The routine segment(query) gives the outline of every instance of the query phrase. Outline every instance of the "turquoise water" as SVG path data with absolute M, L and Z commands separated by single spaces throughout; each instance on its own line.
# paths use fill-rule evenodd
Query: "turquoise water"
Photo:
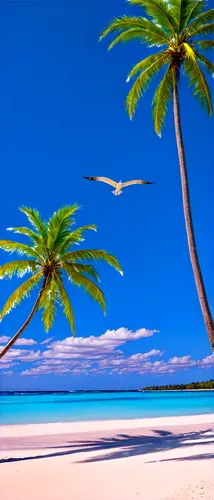
M 181 392 L 183 391 L 173 392 L 156 392 L 140 392 L 100 393 L 38 394 L 0 395 L 0 425 L 15 424 L 36 423 L 74 421 L 101 420 L 118 419 L 130 419 L 152 417 L 203 414 L 214 413 L 214 391 Z

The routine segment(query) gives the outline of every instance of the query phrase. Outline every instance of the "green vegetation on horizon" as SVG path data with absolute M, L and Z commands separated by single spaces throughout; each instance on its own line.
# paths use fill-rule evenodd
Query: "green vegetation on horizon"
M 100 41 L 108 35 L 116 34 L 108 49 L 112 49 L 118 42 L 127 42 L 134 40 L 149 47 L 155 47 L 159 50 L 138 62 L 129 73 L 127 81 L 135 76 L 135 80 L 126 98 L 126 106 L 130 118 L 132 118 L 139 100 L 148 88 L 153 78 L 158 75 L 160 70 L 165 68 L 165 72 L 155 92 L 152 104 L 153 112 L 154 127 L 157 134 L 161 136 L 161 130 L 164 124 L 169 102 L 173 99 L 174 121 L 180 169 L 184 215 L 190 257 L 199 300 L 210 343 L 214 350 L 214 323 L 209 306 L 199 262 L 196 246 L 191 210 L 185 154 L 182 134 L 179 98 L 179 85 L 181 74 L 185 74 L 193 91 L 193 93 L 211 117 L 212 111 L 212 105 L 210 91 L 203 69 L 212 75 L 214 74 L 214 64 L 203 54 L 214 47 L 214 40 L 206 38 L 214 34 L 214 9 L 206 10 L 206 2 L 201 0 L 135 0 L 129 0 L 129 4 L 134 4 L 145 11 L 146 17 L 129 16 L 125 15 L 119 18 L 114 18 L 100 36 Z
M 71 283 L 84 289 L 95 301 L 99 303 L 105 314 L 106 306 L 104 294 L 97 284 L 99 277 L 93 265 L 85 262 L 100 260 L 107 263 L 122 274 L 121 266 L 116 258 L 104 250 L 95 249 L 85 250 L 71 250 L 73 246 L 84 241 L 83 234 L 88 231 L 96 231 L 96 225 L 88 225 L 73 230 L 75 212 L 80 208 L 76 204 L 71 206 L 65 206 L 55 212 L 48 222 L 42 219 L 38 211 L 32 208 L 24 207 L 20 209 L 27 217 L 32 227 L 14 227 L 8 229 L 30 238 L 30 244 L 25 244 L 8 240 L 0 240 L 0 249 L 11 253 L 15 252 L 24 256 L 26 260 L 16 260 L 0 266 L 0 278 L 10 278 L 14 276 L 23 277 L 27 272 L 33 275 L 22 283 L 20 287 L 15 290 L 5 303 L 0 314 L 0 320 L 15 307 L 20 304 L 23 299 L 29 296 L 33 288 L 41 283 L 39 293 L 32 310 L 25 323 L 3 349 L 0 355 L 0 360 L 16 341 L 27 326 L 38 309 L 42 309 L 42 318 L 46 332 L 50 329 L 54 321 L 56 312 L 56 306 L 61 305 L 73 333 L 75 332 L 73 310 L 63 281 L 65 274 Z
M 146 390 L 151 391 L 156 390 L 154 391 L 163 390 L 176 390 L 205 389 L 214 389 L 214 380 L 212 379 L 208 381 L 197 382 L 193 382 L 186 384 L 172 384 L 166 385 L 150 386 L 143 388 L 139 389 L 142 391 Z

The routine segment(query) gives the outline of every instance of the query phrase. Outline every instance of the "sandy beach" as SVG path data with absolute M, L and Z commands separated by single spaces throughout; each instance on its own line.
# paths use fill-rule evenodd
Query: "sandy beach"
M 213 415 L 201 415 L 199 416 L 154 418 L 138 420 L 131 420 L 24 425 L 1 427 L 0 477 L 1 491 L 0 500 L 132 500 L 136 499 L 147 500 L 188 500 L 197 499 L 212 500 L 214 488 L 213 471 L 214 444 Z

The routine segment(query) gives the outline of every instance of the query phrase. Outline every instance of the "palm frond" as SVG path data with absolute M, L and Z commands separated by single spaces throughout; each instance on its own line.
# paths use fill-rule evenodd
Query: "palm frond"
M 138 40 L 142 43 L 144 43 L 150 46 L 150 47 L 154 44 L 158 46 L 166 45 L 166 41 L 161 36 L 161 38 L 158 36 L 152 33 L 151 34 L 146 31 L 145 32 L 141 30 L 133 29 L 129 29 L 131 30 L 127 30 L 120 34 L 117 38 L 112 41 L 107 50 L 111 50 L 114 46 L 120 42 L 125 42 L 133 40 Z
M 195 55 L 206 68 L 209 74 L 210 73 L 213 77 L 214 73 L 214 64 L 207 59 L 207 58 L 197 51 L 196 51 L 194 47 L 194 53 Z
M 57 281 L 57 285 L 58 291 L 60 298 L 64 313 L 68 321 L 71 328 L 72 333 L 76 332 L 75 331 L 74 315 L 73 312 L 69 297 L 65 289 L 61 278 L 59 274 L 57 272 L 57 278 L 56 276 Z
M 69 231 L 74 222 L 73 216 L 80 207 L 76 204 L 73 205 L 65 206 L 56 211 L 50 219 L 48 223 L 48 249 L 51 251 L 56 250 L 61 243 L 63 238 L 69 235 Z
M 14 252 L 18 253 L 20 255 L 25 255 L 36 258 L 38 261 L 38 258 L 43 261 L 44 261 L 44 257 L 40 254 L 39 254 L 35 248 L 30 247 L 30 246 L 25 244 L 21 244 L 21 243 L 8 240 L 0 240 L 0 249 L 1 249 L 12 254 Z
M 214 40 L 198 40 L 194 43 L 197 44 L 202 50 L 206 50 L 213 49 L 214 47 Z
M 91 265 L 75 263 L 68 261 L 66 261 L 66 265 L 71 265 L 76 272 L 83 273 L 96 280 L 99 282 L 100 280 L 97 272 L 93 266 Z
M 27 272 L 31 272 L 32 273 L 37 272 L 39 267 L 41 267 L 41 263 L 31 260 L 22 260 L 18 261 L 13 261 L 0 266 L 0 279 L 7 278 L 5 277 L 12 278 L 15 274 L 19 277 L 23 277 Z
M 39 305 L 39 309 L 43 310 L 42 318 L 46 332 L 48 332 L 52 326 L 55 318 L 56 312 L 56 305 L 58 296 L 57 295 L 58 290 L 57 285 L 57 281 L 53 272 L 50 278 L 47 282 L 47 284 L 43 290 L 42 293 Z
M 167 62 L 169 60 L 169 56 L 165 53 L 166 54 L 160 54 L 160 57 L 155 60 L 152 64 L 143 71 L 142 71 L 140 75 L 136 80 L 131 89 L 127 97 L 126 101 L 126 105 L 129 116 L 131 118 L 133 117 L 136 107 L 140 98 L 147 89 L 152 79 L 158 72 Z
M 200 36 L 205 35 L 213 35 L 214 33 L 214 23 L 208 23 L 210 24 L 206 24 L 197 28 L 193 31 L 191 33 L 187 32 L 186 40 Z
M 34 231 L 26 227 L 14 227 L 6 229 L 9 231 L 14 231 L 15 233 L 22 234 L 29 237 L 31 241 L 35 246 L 35 249 L 40 253 L 46 253 L 46 247 L 45 242 L 42 236 Z
M 29 237 L 35 244 L 40 244 L 42 240 L 41 236 L 37 233 L 34 231 L 26 227 L 11 227 L 6 229 L 9 231 L 12 231 L 16 233 L 25 235 Z
M 43 276 L 42 272 L 40 270 L 40 272 L 36 274 L 31 277 L 26 281 L 18 288 L 15 290 L 6 302 L 3 307 L 0 316 L 1 319 L 20 303 L 24 298 L 28 297 L 30 293 L 34 286 L 38 285 L 39 282 Z
M 93 249 L 91 250 L 79 250 L 67 253 L 66 255 L 61 257 L 61 262 L 66 262 L 70 261 L 73 263 L 77 263 L 78 261 L 99 260 L 103 261 L 107 263 L 115 269 L 122 275 L 123 273 L 120 265 L 116 257 L 115 257 L 104 250 Z
M 36 209 L 30 207 L 22 206 L 20 209 L 21 212 L 25 213 L 29 221 L 38 232 L 41 236 L 43 239 L 45 243 L 47 239 L 47 227 L 46 223 L 42 218 L 39 213 Z
M 176 25 L 175 19 L 171 13 L 167 3 L 163 0 L 129 0 L 131 4 L 138 5 L 144 7 L 148 15 L 152 17 L 155 23 L 161 26 L 167 33 L 171 35 L 175 33 Z
M 85 276 L 74 270 L 71 265 L 65 264 L 64 264 L 63 268 L 67 273 L 69 278 L 72 283 L 80 287 L 83 287 L 86 292 L 97 302 L 99 303 L 105 314 L 106 312 L 106 305 L 104 295 L 102 291 L 95 283 Z
M 191 36 L 192 33 L 198 28 L 208 24 L 209 23 L 214 21 L 214 9 L 212 9 L 204 11 L 196 17 L 192 23 L 188 25 L 187 30 L 188 34 Z
M 100 41 L 107 35 L 116 31 L 119 33 L 126 31 L 135 30 L 138 32 L 140 37 L 140 32 L 142 33 L 142 37 L 148 37 L 148 40 L 151 44 L 152 36 L 156 36 L 156 41 L 157 45 L 170 44 L 170 39 L 166 32 L 158 26 L 145 18 L 135 17 L 129 17 L 125 16 L 118 19 L 114 19 L 114 20 L 110 25 L 102 34 L 100 37 Z M 114 41 L 109 47 L 110 48 L 118 42 Z
M 179 28 L 180 24 L 184 14 L 183 12 L 186 6 L 189 2 L 189 0 L 169 0 L 171 1 L 166 3 L 168 3 L 168 7 L 173 18 L 175 23 L 176 32 L 178 33 L 180 31 Z
M 155 92 L 152 105 L 153 109 L 153 113 L 154 127 L 157 134 L 161 137 L 161 130 L 164 123 L 167 110 L 167 107 L 172 95 L 172 71 L 169 65 L 165 73 L 163 78 L 160 83 Z
M 208 112 L 211 117 L 212 111 L 212 105 L 210 92 L 208 84 L 204 75 L 197 62 L 195 54 L 193 50 L 188 43 L 183 43 L 186 51 L 186 57 L 184 61 L 184 70 L 186 74 L 189 79 L 190 85 L 194 89 L 193 94 L 198 98 L 200 103 Z
M 99 41 L 100 41 L 108 35 L 115 32 L 120 33 L 124 31 L 124 30 L 137 29 L 145 29 L 146 27 L 146 19 L 141 17 L 123 15 L 119 18 L 115 18 L 111 21 L 106 29 L 102 31 L 101 36 L 100 34 Z
M 187 0 L 175 0 L 173 1 L 177 2 L 177 5 L 176 14 L 174 10 L 172 14 L 176 15 L 177 21 L 178 19 L 178 24 L 177 28 L 179 33 L 180 33 L 185 29 L 192 18 L 192 16 L 196 17 L 201 11 L 203 7 L 203 2 L 200 0 L 199 2 Z
M 66 251 L 68 251 L 71 246 L 75 244 L 79 244 L 79 243 L 84 241 L 83 232 L 86 231 L 97 231 L 97 226 L 93 224 L 91 225 L 82 226 L 71 233 L 69 232 L 68 236 L 62 239 L 61 245 L 58 247 L 57 251 L 58 255 L 64 255 Z
M 182 26 L 182 30 L 183 30 L 187 27 L 188 23 L 194 19 L 202 12 L 204 5 L 204 4 L 203 0 L 193 0 L 191 3 L 189 0 L 188 5 L 189 3 L 189 9 L 187 9 L 187 13 L 186 17 Z
M 127 82 L 134 76 L 135 76 L 144 69 L 149 67 L 154 63 L 159 60 L 161 55 L 166 55 L 166 50 L 164 50 L 157 53 L 151 55 L 142 60 L 134 66 L 130 72 L 129 73 L 127 78 Z

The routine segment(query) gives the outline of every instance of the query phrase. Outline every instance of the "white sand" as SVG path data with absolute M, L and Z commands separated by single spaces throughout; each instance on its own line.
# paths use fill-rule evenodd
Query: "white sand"
M 209 415 L 116 421 L 29 425 L 21 426 L 6 426 L 1 428 L 0 500 L 6 500 L 179 500 L 213 500 L 214 496 L 213 464 L 214 446 L 213 416 Z
M 36 424 L 12 425 L 2 426 L 0 429 L 0 437 L 32 436 L 56 434 L 75 433 L 89 431 L 91 432 L 99 430 L 117 430 L 128 429 L 149 428 L 162 426 L 167 427 L 167 426 L 180 425 L 214 423 L 214 414 L 206 414 L 202 415 L 182 416 L 162 417 L 154 418 L 132 419 L 117 420 L 78 422 L 67 422 Z

